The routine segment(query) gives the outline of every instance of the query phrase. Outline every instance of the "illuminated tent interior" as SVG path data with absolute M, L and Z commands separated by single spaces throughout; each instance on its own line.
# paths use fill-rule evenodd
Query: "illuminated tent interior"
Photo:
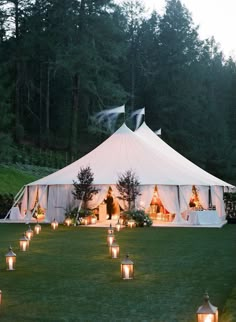
M 66 209 L 78 205 L 78 201 L 73 199 L 73 181 L 77 181 L 77 176 L 80 169 L 89 166 L 94 174 L 94 185 L 100 190 L 89 203 L 89 208 L 106 213 L 104 209 L 104 201 L 110 188 L 116 203 L 114 216 L 119 216 L 120 210 L 125 208 L 123 201 L 118 198 L 119 194 L 116 185 L 119 176 L 130 170 L 134 172 L 140 183 L 140 194 L 135 201 L 135 208 L 144 209 L 155 221 L 167 223 L 173 226 L 184 225 L 216 225 L 221 226 L 225 221 L 225 214 L 223 198 L 223 191 L 234 187 L 233 186 L 211 175 L 195 165 L 170 147 L 153 132 L 144 122 L 137 131 L 133 132 L 124 124 L 112 135 L 100 145 L 80 159 L 52 174 L 31 183 L 22 188 L 15 198 L 16 202 L 12 209 L 19 206 L 20 212 L 18 219 L 25 221 L 30 219 L 35 211 L 41 213 L 43 220 L 49 222 L 56 218 L 59 222 L 63 222 Z M 11 219 L 15 219 L 11 212 L 7 215 Z M 199 211 L 201 216 L 205 218 L 199 220 Z M 99 220 L 107 218 L 101 215 Z

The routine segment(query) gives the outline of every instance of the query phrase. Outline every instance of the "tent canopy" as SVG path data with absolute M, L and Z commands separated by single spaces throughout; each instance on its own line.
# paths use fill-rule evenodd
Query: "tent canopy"
M 73 184 L 73 181 L 77 181 L 77 176 L 80 169 L 89 166 L 94 174 L 94 180 L 93 184 L 116 184 L 119 176 L 128 170 L 132 170 L 137 176 L 142 185 L 156 184 L 163 185 L 205 185 L 209 186 L 214 185 L 234 187 L 229 184 L 211 175 L 194 164 L 185 158 L 169 146 L 162 140 L 144 123 L 136 132 L 132 131 L 124 124 L 111 136 L 96 148 L 86 155 L 73 163 L 50 175 L 29 184 L 29 186 L 36 185 L 58 185 Z

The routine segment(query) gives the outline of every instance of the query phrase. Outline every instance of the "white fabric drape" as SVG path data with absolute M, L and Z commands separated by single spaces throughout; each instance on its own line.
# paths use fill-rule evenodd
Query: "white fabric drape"
M 192 194 L 192 186 L 188 185 L 189 186 L 181 186 L 179 187 L 180 197 L 180 211 L 183 212 L 188 211 L 189 209 L 189 204 Z
M 125 202 L 123 200 L 119 198 L 120 196 L 120 194 L 116 186 L 117 185 L 110 185 L 111 188 L 113 192 L 113 194 L 117 200 L 119 204 L 120 207 L 124 210 L 126 210 L 127 207 Z
M 28 189 L 26 186 L 24 192 L 21 203 L 21 216 L 25 216 L 27 209 L 28 193 Z
M 224 219 L 225 219 L 226 214 L 225 211 L 223 196 L 223 187 L 221 186 L 211 186 L 212 203 L 216 206 L 217 213 L 220 214 L 218 215 Z
M 204 209 L 208 209 L 209 205 L 209 187 L 207 186 L 196 186 L 196 187 L 198 194 L 200 203 Z
M 189 185 L 185 186 L 180 186 L 179 188 L 180 206 L 180 210 L 182 217 L 186 220 L 188 220 L 190 211 L 189 203 L 192 195 L 192 185 Z
M 47 186 L 45 185 L 41 186 L 39 186 L 38 191 L 38 201 L 41 208 L 46 209 L 47 207 Z
M 106 197 L 109 187 L 109 185 L 98 185 L 94 186 L 98 189 L 98 193 L 95 195 L 93 195 L 93 199 L 88 202 L 88 207 L 91 209 L 97 208 L 104 200 Z
M 171 213 L 174 213 L 175 215 L 173 222 L 177 223 L 186 222 L 182 217 L 180 213 L 180 209 L 178 197 L 178 187 L 176 186 L 170 186 L 158 185 L 158 190 L 159 196 L 162 202 L 164 207 Z
M 150 207 L 151 202 L 153 197 L 155 186 L 153 185 L 141 185 L 140 188 L 140 194 L 141 195 L 137 196 L 136 203 L 136 208 L 139 209 L 144 209 L 144 210 Z
M 65 218 L 65 214 L 66 210 L 70 207 L 73 200 L 72 189 L 72 185 L 55 185 L 49 187 L 48 198 L 48 208 L 46 216 L 46 220 L 50 222 L 55 218 L 58 222 L 63 222 Z
M 32 210 L 34 208 L 36 200 L 38 188 L 38 186 L 36 186 L 32 185 L 34 186 L 29 186 L 29 194 L 28 205 L 27 209 L 29 210 Z

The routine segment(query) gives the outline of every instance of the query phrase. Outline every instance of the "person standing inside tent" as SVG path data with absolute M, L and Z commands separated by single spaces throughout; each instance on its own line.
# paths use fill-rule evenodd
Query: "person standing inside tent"
M 107 213 L 109 217 L 108 219 L 110 219 L 108 220 L 112 219 L 113 207 L 113 199 L 112 195 L 111 190 L 109 190 L 107 196 L 108 197 L 104 200 L 107 206 Z

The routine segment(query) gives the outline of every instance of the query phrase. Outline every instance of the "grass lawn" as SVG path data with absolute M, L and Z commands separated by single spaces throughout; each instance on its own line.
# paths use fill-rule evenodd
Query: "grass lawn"
M 7 321 L 21 322 L 32 321 L 36 322 L 83 321 L 146 321 L 169 322 L 190 322 L 195 321 L 195 313 L 198 306 L 202 304 L 203 293 L 207 288 L 212 303 L 218 307 L 221 317 L 224 306 L 235 285 L 236 273 L 235 247 L 236 243 L 236 226 L 228 225 L 221 229 L 187 228 L 147 228 L 125 229 L 116 234 L 116 239 L 120 246 L 122 259 L 127 251 L 135 264 L 135 279 L 123 281 L 120 277 L 120 259 L 109 259 L 105 228 L 73 227 L 66 227 L 61 225 L 57 231 L 52 231 L 49 225 L 43 225 L 41 234 L 34 237 L 30 244 L 29 252 L 19 252 L 18 240 L 27 228 L 26 224 L 0 224 L 0 287 L 3 297 L 0 313 L 0 322 Z M 5 256 L 10 243 L 17 256 L 16 271 L 5 271 Z
M 1 165 L 0 163 L 0 194 L 9 193 L 15 195 L 24 185 L 34 181 L 47 175 L 51 173 L 56 170 L 34 166 L 17 164 L 19 165 Z

